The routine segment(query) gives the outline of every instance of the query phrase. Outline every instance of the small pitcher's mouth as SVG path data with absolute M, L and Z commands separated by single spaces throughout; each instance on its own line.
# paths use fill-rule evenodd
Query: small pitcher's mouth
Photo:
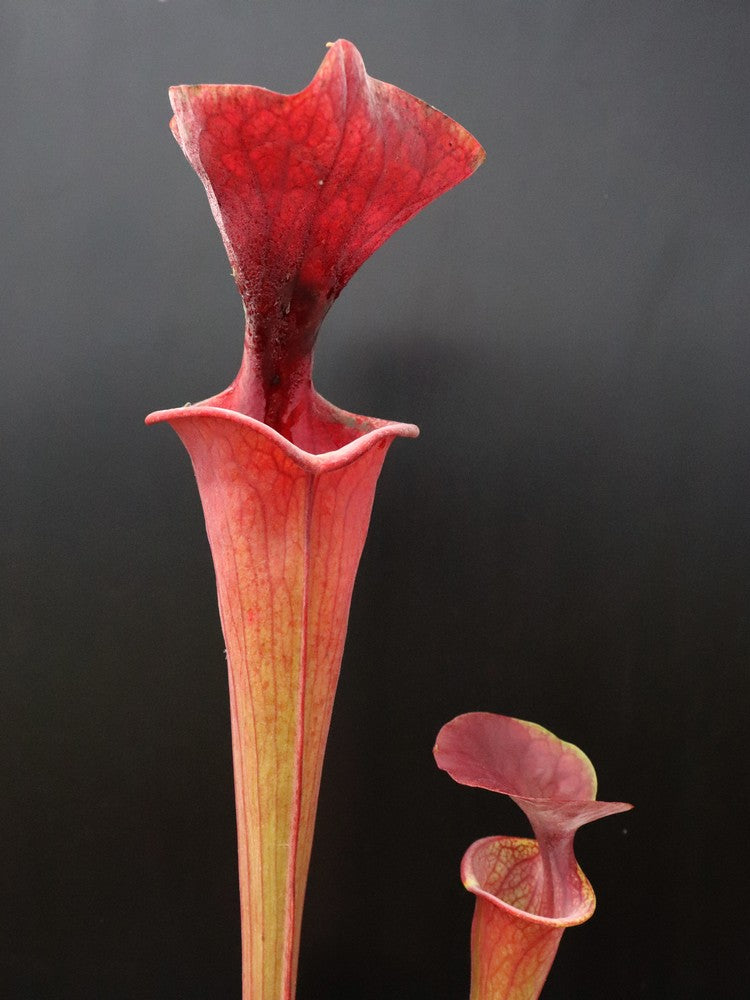
M 595 895 L 590 883 L 578 865 L 573 866 L 567 877 L 568 891 L 565 904 L 560 912 L 543 913 L 544 889 L 544 874 L 537 841 L 525 838 L 503 837 L 488 837 L 475 842 L 465 853 L 461 867 L 462 882 L 468 891 L 521 920 L 550 927 L 565 928 L 583 923 L 592 916 L 596 904 Z

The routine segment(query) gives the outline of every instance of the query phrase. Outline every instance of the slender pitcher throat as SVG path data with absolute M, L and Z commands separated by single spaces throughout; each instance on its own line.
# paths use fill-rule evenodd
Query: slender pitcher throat
M 242 364 L 235 383 L 235 402 L 239 408 L 259 419 L 291 441 L 295 424 L 310 411 L 314 394 L 311 380 L 313 351 L 322 322 L 336 296 L 333 292 L 326 295 L 302 282 L 298 273 L 288 273 L 271 295 L 265 294 L 254 301 L 239 276 L 237 281 L 245 309 L 246 322 Z
M 309 412 L 314 394 L 312 383 L 312 350 L 317 334 L 317 327 L 310 333 L 278 326 L 269 330 L 268 324 L 247 322 L 242 363 L 232 387 L 232 407 L 265 423 L 290 441 L 294 440 L 294 427 L 301 417 Z

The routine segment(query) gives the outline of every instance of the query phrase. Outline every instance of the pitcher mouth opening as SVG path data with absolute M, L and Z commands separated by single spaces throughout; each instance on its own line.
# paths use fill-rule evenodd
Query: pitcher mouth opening
M 461 877 L 466 890 L 520 920 L 552 928 L 562 929 L 583 923 L 593 915 L 596 903 L 594 892 L 587 878 L 576 864 L 570 878 L 575 881 L 576 901 L 561 914 L 544 915 L 535 911 L 535 879 L 540 877 L 535 868 L 539 853 L 539 845 L 534 839 L 498 836 L 485 838 L 472 844 L 465 853 L 461 866 Z M 522 865 L 530 872 L 525 878 L 516 870 Z M 518 905 L 526 895 L 526 905 Z
M 340 410 L 320 398 L 339 418 L 315 427 L 315 436 L 309 433 L 304 443 L 297 443 L 256 418 L 222 404 L 223 393 L 219 395 L 195 404 L 187 404 L 181 407 L 154 411 L 145 418 L 146 425 L 168 422 L 179 433 L 181 425 L 207 421 L 227 422 L 237 432 L 260 435 L 275 445 L 299 466 L 310 473 L 329 471 L 348 465 L 372 447 L 385 446 L 395 437 L 416 438 L 420 431 L 415 425 L 382 419 L 360 416 Z

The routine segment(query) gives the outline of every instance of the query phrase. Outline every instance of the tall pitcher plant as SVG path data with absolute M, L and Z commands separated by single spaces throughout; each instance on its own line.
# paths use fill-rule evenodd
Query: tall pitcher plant
M 242 938 L 243 1000 L 290 1000 L 294 997 L 302 912 L 324 751 L 343 649 L 353 583 L 368 527 L 375 487 L 387 449 L 396 437 L 416 437 L 415 426 L 347 413 L 323 399 L 311 384 L 313 352 L 319 327 L 330 306 L 360 265 L 396 230 L 424 206 L 471 174 L 485 157 L 472 135 L 439 111 L 395 87 L 369 77 L 354 45 L 340 40 L 331 47 L 310 85 L 295 95 L 282 95 L 255 86 L 180 86 L 170 89 L 174 136 L 205 187 L 245 309 L 244 351 L 238 375 L 226 390 L 198 404 L 152 413 L 148 423 L 169 422 L 189 451 L 200 492 L 216 574 L 219 608 L 227 653 L 237 818 Z

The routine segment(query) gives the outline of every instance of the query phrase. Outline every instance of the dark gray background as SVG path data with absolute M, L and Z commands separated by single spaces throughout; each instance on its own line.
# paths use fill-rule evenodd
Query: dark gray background
M 577 852 L 600 897 L 594 921 L 565 935 L 546 998 L 742 998 L 750 975 L 747 940 L 748 640 L 748 143 L 750 16 L 743 2 L 250 2 L 246 0 L 1 0 L 0 9 L 2 308 L 2 671 L 0 675 L 0 992 L 13 1000 L 221 1000 L 239 996 L 239 933 L 227 691 L 211 564 L 188 458 L 168 428 L 144 429 L 147 411 L 205 397 L 228 384 L 240 360 L 241 308 L 202 188 L 168 132 L 167 85 L 184 82 L 250 82 L 292 92 L 308 83 L 330 38 L 348 37 L 361 47 L 369 72 L 438 105 L 475 133 L 489 153 L 485 167 L 399 232 L 354 279 L 325 323 L 316 364 L 317 387 L 339 406 L 421 424 L 420 440 L 396 443 L 385 465 L 355 597 L 324 780 L 303 940 L 299 997 L 412 1000 L 466 997 L 471 900 L 457 879 L 461 852 L 480 835 L 527 832 L 512 804 L 453 784 L 433 766 L 430 750 L 438 727 L 458 712 L 485 708 L 535 720 L 586 749 L 598 768 L 601 797 L 631 799 L 638 809 L 581 831 Z

